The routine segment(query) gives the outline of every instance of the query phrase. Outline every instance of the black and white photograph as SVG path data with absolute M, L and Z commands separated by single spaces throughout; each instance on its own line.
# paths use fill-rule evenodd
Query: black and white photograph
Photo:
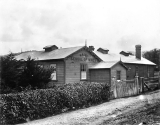
M 160 125 L 160 0 L 0 0 L 0 124 L 3 125 Z

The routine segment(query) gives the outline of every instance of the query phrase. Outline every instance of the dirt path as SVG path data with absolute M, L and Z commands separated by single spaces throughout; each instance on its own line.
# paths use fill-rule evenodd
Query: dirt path
M 135 108 L 134 110 L 132 109 L 133 110 L 128 109 L 124 110 L 123 114 L 122 112 L 117 112 L 118 115 L 114 118 L 111 118 L 103 121 L 100 125 L 138 125 L 143 122 L 147 124 L 148 125 L 156 125 L 156 123 L 159 123 L 159 125 L 160 125 L 160 105 L 160 101 L 158 102 L 157 102 L 153 104 L 146 104 L 143 106 L 139 108 Z
M 91 108 L 82 109 L 75 111 L 70 112 L 50 117 L 43 119 L 32 121 L 29 122 L 22 125 L 77 125 L 82 124 L 80 125 L 87 124 L 96 125 L 103 124 L 101 125 L 108 124 L 116 124 L 127 123 L 125 120 L 129 118 L 131 118 L 126 116 L 131 116 L 132 114 L 136 114 L 136 110 L 138 113 L 139 109 L 147 109 L 146 105 L 155 106 L 159 104 L 160 104 L 160 90 L 146 94 L 142 96 L 138 96 L 134 97 L 124 98 L 113 100 L 110 101 L 99 105 L 90 107 Z M 116 122 L 111 122 L 114 121 Z

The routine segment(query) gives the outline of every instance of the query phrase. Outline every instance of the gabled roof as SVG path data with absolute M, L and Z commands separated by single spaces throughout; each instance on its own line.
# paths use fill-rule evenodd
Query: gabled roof
M 120 60 L 124 63 L 139 64 L 152 65 L 156 65 L 156 64 L 142 57 L 141 56 L 141 60 L 138 59 L 134 56 L 133 55 L 125 56 L 121 54 L 116 54 L 112 53 L 104 54 L 97 51 L 94 51 L 94 53 L 98 56 L 104 61 L 119 61 Z
M 118 64 L 118 63 L 122 65 L 124 68 L 129 69 L 122 63 L 124 62 L 118 61 L 112 61 L 104 62 L 105 61 L 101 62 L 89 68 L 90 69 L 102 69 L 111 68 Z
M 91 51 L 89 51 L 89 49 L 85 46 L 78 46 L 76 47 L 62 48 L 54 50 L 49 52 L 41 51 L 30 51 L 22 53 L 14 57 L 18 60 L 22 59 L 27 60 L 28 56 L 32 56 L 30 57 L 37 60 L 44 60 L 63 59 L 68 57 L 80 50 L 86 48 L 86 50 L 88 50 L 93 56 L 99 60 L 101 60 L 98 56 Z

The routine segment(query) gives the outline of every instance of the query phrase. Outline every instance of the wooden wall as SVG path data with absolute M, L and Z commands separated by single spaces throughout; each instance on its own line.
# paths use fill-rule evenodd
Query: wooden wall
M 88 68 L 98 63 L 98 60 L 87 51 L 84 49 L 80 51 L 71 56 L 67 59 L 65 61 L 65 83 L 74 83 L 82 81 L 80 79 L 80 64 L 86 64 L 88 65 L 87 68 L 88 66 L 87 71 L 87 82 L 90 78 L 89 77 L 89 73 Z M 82 54 L 85 55 L 87 56 L 85 57 L 83 57 Z
M 48 61 L 39 61 L 39 64 L 44 66 L 45 70 L 46 69 L 50 68 L 50 64 L 56 64 L 57 76 L 57 80 L 55 81 L 52 80 L 52 81 L 48 83 L 47 87 L 52 87 L 54 85 L 58 85 L 66 83 L 65 82 L 65 81 L 64 77 L 65 79 L 64 74 L 65 76 L 64 71 L 64 67 L 65 65 L 63 60 L 52 60 Z
M 153 77 L 154 75 L 154 70 L 155 66 L 149 65 L 135 64 L 133 64 L 125 63 L 126 66 L 132 69 L 128 70 L 127 71 L 127 78 L 128 80 L 133 79 L 135 78 L 136 72 L 136 65 L 138 68 L 138 76 L 147 78 L 149 75 L 149 77 Z M 149 69 L 149 74 L 148 71 L 148 67 Z
M 125 68 L 121 65 L 120 64 L 116 64 L 115 66 L 111 68 L 111 78 L 114 77 L 116 78 L 117 76 L 117 71 L 121 71 L 121 80 L 126 80 L 126 68 Z
M 90 81 L 93 82 L 103 82 L 110 83 L 111 78 L 110 75 L 110 69 L 90 69 Z
M 154 74 L 155 66 L 150 65 L 149 67 L 148 65 L 149 68 L 150 73 L 149 71 L 149 77 L 154 77 Z

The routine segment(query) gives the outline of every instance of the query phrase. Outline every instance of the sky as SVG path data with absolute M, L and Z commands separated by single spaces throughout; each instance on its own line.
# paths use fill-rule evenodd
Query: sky
M 93 46 L 96 48 L 102 47 L 110 50 L 109 52 L 131 51 L 135 51 L 135 45 L 140 44 L 142 47 L 142 51 L 150 50 L 156 48 L 160 48 L 160 0 L 0 0 L 0 55 L 7 54 L 11 52 L 17 52 L 33 50 L 43 50 L 43 47 L 49 45 L 56 45 L 63 48 L 77 46 L 84 46 L 87 40 L 87 46 Z

